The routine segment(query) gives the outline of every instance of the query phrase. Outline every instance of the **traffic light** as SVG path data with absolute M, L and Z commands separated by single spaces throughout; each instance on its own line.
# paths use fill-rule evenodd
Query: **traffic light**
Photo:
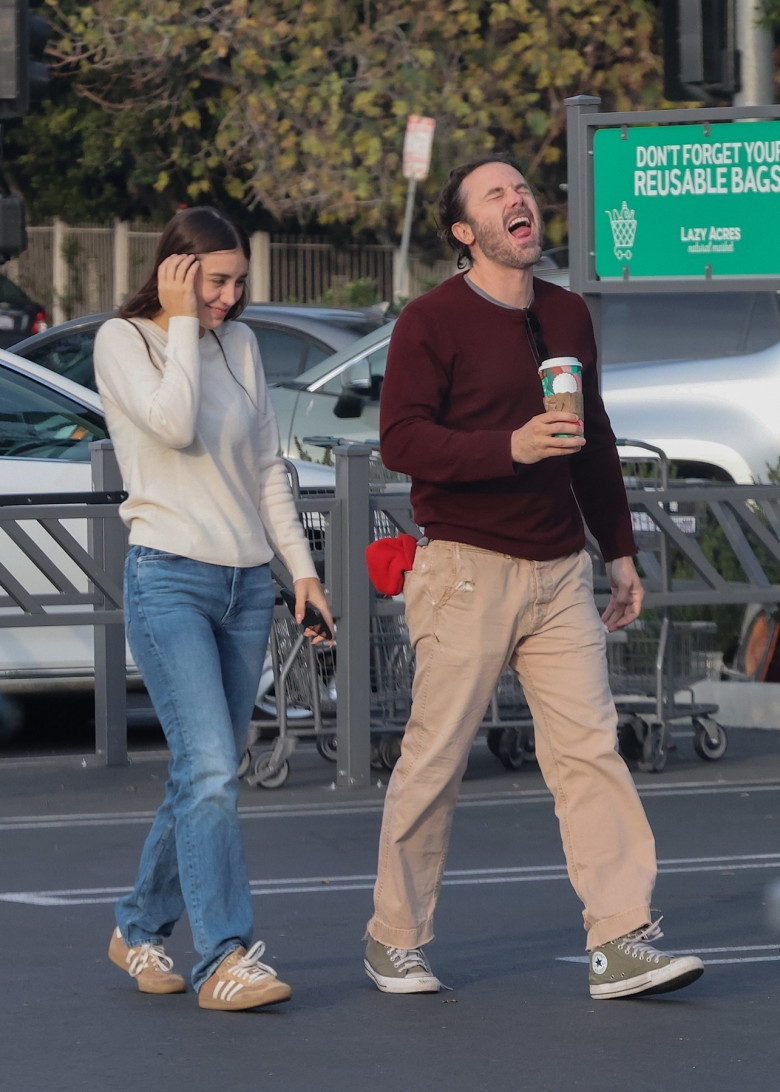
M 49 72 L 43 60 L 44 49 L 50 34 L 50 27 L 44 18 L 29 11 L 29 0 L 0 0 L 0 119 L 22 117 L 28 112 L 31 100 L 41 96 L 49 84 Z
M 735 0 L 662 0 L 664 73 L 664 95 L 671 101 L 707 101 L 729 99 L 740 89 L 739 76 L 739 59 L 735 36 Z
M 24 201 L 20 196 L 9 194 L 0 194 L 0 265 L 6 261 L 19 255 L 27 248 L 26 222 Z

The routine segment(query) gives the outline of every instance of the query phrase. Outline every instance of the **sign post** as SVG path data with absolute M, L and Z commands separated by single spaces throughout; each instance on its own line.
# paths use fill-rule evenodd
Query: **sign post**
M 416 187 L 416 183 L 427 178 L 429 170 L 436 119 L 411 114 L 408 119 L 405 135 L 402 166 L 404 176 L 409 182 L 407 195 L 400 253 L 396 272 L 395 293 L 395 300 L 409 295 L 408 272 L 408 255 Z

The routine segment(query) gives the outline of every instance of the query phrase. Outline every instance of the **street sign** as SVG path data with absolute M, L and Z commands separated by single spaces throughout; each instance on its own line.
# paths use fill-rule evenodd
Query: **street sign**
M 430 165 L 431 155 L 436 119 L 422 116 L 410 115 L 407 124 L 403 149 L 403 158 L 402 165 L 403 175 L 407 180 L 421 181 L 427 178 Z
M 595 268 L 599 278 L 706 277 L 773 276 L 780 274 L 780 121 L 758 120 L 743 122 L 601 128 L 595 133 L 593 143 L 594 168 Z

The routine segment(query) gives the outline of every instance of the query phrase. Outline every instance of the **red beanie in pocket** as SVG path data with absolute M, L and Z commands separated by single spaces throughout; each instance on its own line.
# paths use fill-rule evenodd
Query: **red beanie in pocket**
M 413 567 L 417 541 L 412 535 L 404 533 L 392 538 L 382 538 L 371 543 L 366 549 L 366 559 L 370 579 L 377 591 L 384 595 L 391 596 L 397 595 L 402 591 L 404 582 L 404 573 Z

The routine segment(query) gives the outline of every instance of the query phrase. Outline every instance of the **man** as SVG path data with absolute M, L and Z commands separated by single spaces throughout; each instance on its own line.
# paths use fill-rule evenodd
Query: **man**
M 570 880 L 584 906 L 591 997 L 610 998 L 675 990 L 699 978 L 703 966 L 697 957 L 671 958 L 651 946 L 662 935 L 648 908 L 656 873 L 654 840 L 629 772 L 616 749 L 617 719 L 608 684 L 604 635 L 637 619 L 644 594 L 632 560 L 636 550 L 615 442 L 598 390 L 595 342 L 583 299 L 532 276 L 541 252 L 542 220 L 530 188 L 517 166 L 496 155 L 469 162 L 452 172 L 438 203 L 442 231 L 470 268 L 405 307 L 393 331 L 382 395 L 380 452 L 387 467 L 411 474 L 415 520 L 425 530 L 404 587 L 408 625 L 416 656 L 413 703 L 400 757 L 388 787 L 382 826 L 373 916 L 369 922 L 365 969 L 380 990 L 392 993 L 435 992 L 441 987 L 421 949 L 433 936 L 433 919 L 458 790 L 474 738 L 498 680 L 508 665 L 517 672 L 533 717 L 538 763 L 554 798 Z M 573 413 L 544 411 L 538 365 L 550 356 L 575 356 L 583 365 L 584 423 Z M 606 563 L 612 594 L 601 621 L 595 607 L 582 515 L 596 538 Z

